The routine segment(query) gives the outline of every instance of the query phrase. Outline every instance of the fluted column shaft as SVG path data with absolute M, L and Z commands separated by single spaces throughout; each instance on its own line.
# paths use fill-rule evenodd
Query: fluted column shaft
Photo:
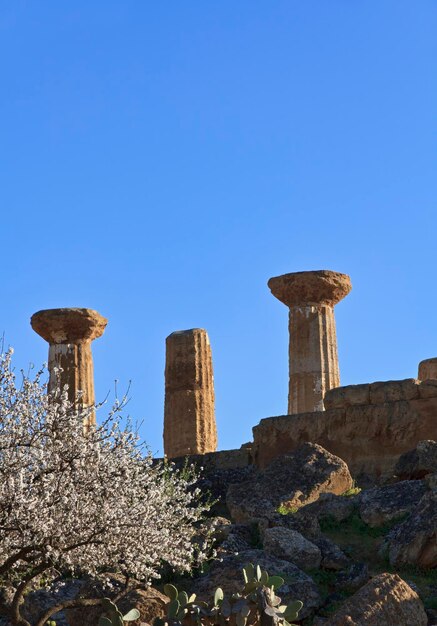
M 289 380 L 288 413 L 293 414 L 324 409 L 323 400 L 326 391 L 340 385 L 335 320 L 333 308 L 329 306 L 320 306 L 309 305 L 297 307 L 291 307 L 289 313 Z
M 215 451 L 217 447 L 217 434 L 215 416 L 215 402 L 211 345 L 206 331 L 201 329 L 173 332 L 166 340 L 165 396 L 164 417 L 164 452 L 169 458 Z

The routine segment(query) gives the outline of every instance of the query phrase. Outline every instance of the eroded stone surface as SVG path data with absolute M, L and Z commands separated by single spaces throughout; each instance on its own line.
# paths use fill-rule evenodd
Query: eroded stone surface
M 324 305 L 332 307 L 351 292 L 352 287 L 349 275 L 327 270 L 317 270 L 291 273 L 269 278 L 268 285 L 273 295 L 289 307 L 311 305 Z
M 418 372 L 418 376 L 419 380 L 437 379 L 437 357 L 424 360 L 419 363 Z
M 376 576 L 344 603 L 340 609 L 326 622 L 326 626 L 426 626 L 428 620 L 423 605 L 415 591 L 397 575 L 385 573 Z
M 427 440 L 419 442 L 415 448 L 401 455 L 394 469 L 395 475 L 402 480 L 419 479 L 423 478 L 429 474 L 437 473 L 437 441 Z
M 116 603 L 123 614 L 136 607 L 140 613 L 140 619 L 128 623 L 132 626 L 139 626 L 144 623 L 152 624 L 156 617 L 163 617 L 165 613 L 165 606 L 169 601 L 167 597 L 158 590 L 141 584 L 137 589 L 131 591 Z M 113 598 L 123 589 L 124 577 L 114 574 L 106 574 L 105 580 L 101 577 L 86 582 L 81 589 L 78 598 L 93 598 L 106 597 Z M 80 607 L 65 612 L 69 626 L 96 626 L 102 611 L 101 607 Z M 107 584 L 108 579 L 110 584 Z
M 202 454 L 215 451 L 217 446 L 217 434 L 215 416 L 215 402 L 212 357 L 211 348 L 208 336 L 204 328 L 173 332 L 166 340 L 165 399 L 164 422 L 164 452 L 170 458 L 196 454 Z
M 372 477 L 391 476 L 400 455 L 414 448 L 419 441 L 429 439 L 437 440 L 437 396 L 424 399 L 406 400 L 375 405 L 352 405 L 347 407 L 323 411 L 274 417 L 264 419 L 253 429 L 254 439 L 253 451 L 255 463 L 261 468 L 266 467 L 273 459 L 293 451 L 304 441 L 313 441 L 346 461 L 352 473 L 356 477 L 363 473 Z
M 437 491 L 432 490 L 426 493 L 405 521 L 390 532 L 386 540 L 389 550 L 390 563 L 395 566 L 414 565 L 424 568 L 437 568 Z
M 265 552 L 270 555 L 290 561 L 303 570 L 320 568 L 321 558 L 321 552 L 317 545 L 309 541 L 302 535 L 298 532 L 284 527 L 275 527 L 266 529 L 263 538 Z
M 366 405 L 370 403 L 370 384 L 359 384 L 357 385 L 351 385 L 334 388 L 327 391 L 324 397 L 324 405 L 325 409 L 333 409 L 342 408 L 353 405 Z
M 204 576 L 194 581 L 190 590 L 198 594 L 199 599 L 204 599 L 210 602 L 217 587 L 221 587 L 226 595 L 240 591 L 244 583 L 242 572 L 243 567 L 249 563 L 259 564 L 261 568 L 267 570 L 270 575 L 280 575 L 285 579 L 285 583 L 276 592 L 284 604 L 298 599 L 302 601 L 304 605 L 299 615 L 302 619 L 313 613 L 320 605 L 321 599 L 317 586 L 311 578 L 292 563 L 286 560 L 266 555 L 263 550 L 252 549 L 242 552 L 237 555 L 225 557 L 222 562 L 213 561 L 209 572 Z
M 322 557 L 321 564 L 321 568 L 336 571 L 338 570 L 342 570 L 350 565 L 350 558 L 345 555 L 338 545 L 326 537 L 320 537 L 313 540 L 315 544 L 319 549 Z
M 34 314 L 31 318 L 31 324 L 33 329 L 48 342 L 52 344 L 58 344 L 81 343 L 87 341 L 91 341 L 102 335 L 107 324 L 108 320 L 102 316 L 96 311 L 88 308 L 61 308 L 55 309 L 42 310 Z
M 427 486 L 423 481 L 413 480 L 411 481 L 404 481 L 379 488 L 370 489 L 360 494 L 360 498 L 359 513 L 362 520 L 371 527 L 378 527 L 404 516 L 412 511 L 427 491 Z
M 227 504 L 232 517 L 236 522 L 241 522 L 264 517 L 271 518 L 275 516 L 277 508 L 284 503 L 291 507 L 300 507 L 316 500 L 321 493 L 329 492 L 340 494 L 350 488 L 353 482 L 347 466 L 343 460 L 329 453 L 320 446 L 306 442 L 292 454 L 277 459 L 254 479 L 230 486 L 227 493 Z

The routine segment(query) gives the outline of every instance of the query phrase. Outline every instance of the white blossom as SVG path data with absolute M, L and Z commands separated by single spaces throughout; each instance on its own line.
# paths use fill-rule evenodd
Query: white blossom
M 84 433 L 83 423 L 87 410 L 79 410 L 68 400 L 66 387 L 50 395 L 42 382 L 43 368 L 31 379 L 24 374 L 19 386 L 11 364 L 12 349 L 0 355 L 0 575 L 22 579 L 30 573 L 54 568 L 93 575 L 107 567 L 145 581 L 158 577 L 159 566 L 164 562 L 181 571 L 190 570 L 195 559 L 202 561 L 206 555 L 194 542 L 205 507 L 199 504 L 199 491 L 192 488 L 190 479 L 178 474 L 170 463 L 155 462 L 140 443 L 137 434 L 128 427 L 123 427 L 120 414 L 123 403 L 117 402 L 103 423 Z

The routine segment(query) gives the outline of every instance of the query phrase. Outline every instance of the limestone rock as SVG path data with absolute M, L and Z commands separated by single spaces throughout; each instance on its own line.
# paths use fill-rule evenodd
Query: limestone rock
M 416 447 L 419 441 L 427 439 L 437 440 L 437 396 L 425 399 L 405 400 L 375 405 L 353 405 L 343 408 L 293 415 L 288 415 L 266 418 L 253 428 L 254 438 L 253 454 L 256 465 L 263 469 L 277 457 L 291 453 L 305 441 L 313 441 L 345 461 L 355 478 L 364 473 L 374 479 L 393 477 L 393 471 L 400 455 Z
M 325 409 L 335 409 L 355 405 L 365 405 L 370 403 L 370 384 L 358 384 L 354 385 L 344 386 L 331 389 L 324 395 L 324 403 Z
M 341 494 L 352 486 L 353 482 L 346 464 L 339 458 L 329 453 L 320 446 L 306 442 L 292 454 L 277 459 L 265 470 L 258 475 L 257 479 L 236 484 L 230 486 L 227 493 L 227 505 L 233 519 L 238 522 L 275 515 L 277 508 L 284 503 L 291 507 L 300 507 L 316 500 L 321 493 L 328 492 Z
M 170 458 L 194 454 L 202 454 L 215 451 L 217 446 L 217 434 L 215 416 L 215 402 L 211 346 L 205 329 L 192 329 L 184 331 L 176 331 L 166 338 L 165 394 L 164 425 L 164 452 Z
M 418 596 L 405 581 L 395 574 L 384 573 L 375 577 L 344 603 L 340 609 L 327 621 L 326 626 L 427 626 L 427 617 L 422 603 Z
M 234 593 L 240 590 L 244 583 L 242 572 L 243 567 L 249 563 L 259 564 L 261 568 L 267 570 L 270 575 L 280 575 L 285 581 L 284 585 L 276 591 L 284 604 L 296 600 L 301 600 L 304 605 L 299 615 L 302 619 L 312 614 L 321 604 L 321 598 L 316 585 L 310 576 L 303 572 L 291 562 L 267 555 L 263 550 L 252 549 L 232 556 L 225 557 L 222 562 L 214 561 L 208 573 L 204 576 L 194 581 L 192 591 L 198 594 L 199 598 L 210 601 L 216 588 L 220 586 L 226 594 Z
M 325 517 L 330 517 L 340 522 L 350 517 L 355 509 L 356 509 L 360 500 L 360 495 L 344 496 L 331 493 L 322 493 L 318 499 L 314 502 L 304 506 L 295 514 L 298 516 L 304 515 L 309 516 L 314 516 L 318 519 Z
M 350 565 L 350 558 L 346 556 L 342 550 L 332 541 L 326 537 L 314 538 L 314 543 L 320 550 L 322 558 L 320 566 L 324 569 L 338 571 L 344 569 Z
M 406 401 L 417 399 L 419 396 L 419 381 L 415 379 L 404 379 L 406 380 L 401 380 L 378 382 L 370 383 L 370 404 L 383 404 L 387 402 Z
M 139 626 L 143 621 L 151 625 L 156 617 L 163 617 L 165 614 L 165 605 L 169 602 L 168 598 L 156 589 L 144 585 L 130 592 L 119 601 L 118 600 L 117 605 L 123 614 L 136 607 L 140 613 L 140 619 L 128 623 L 132 626 Z M 109 578 L 112 587 L 108 587 L 103 577 L 100 577 L 89 581 L 81 588 L 78 598 L 114 597 L 122 589 L 124 580 L 123 577 L 114 574 L 110 574 L 104 578 Z M 66 611 L 67 620 L 69 626 L 95 626 L 102 612 L 101 608 L 97 607 L 80 607 Z
M 319 538 L 321 535 L 321 529 L 317 517 L 311 514 L 307 514 L 305 510 L 307 507 L 303 507 L 296 512 L 285 515 L 277 513 L 267 519 L 263 519 L 260 523 L 264 533 L 264 530 L 268 527 L 282 527 L 290 529 L 300 533 L 306 538 L 313 542 L 315 538 Z
M 428 380 L 423 380 L 419 386 L 419 398 L 422 399 L 434 398 L 437 397 L 437 379 L 426 379 Z
M 398 483 L 379 488 L 375 488 L 362 492 L 360 495 L 359 513 L 362 520 L 371 527 L 378 527 L 403 516 L 411 512 L 416 506 L 427 490 L 426 484 L 421 481 L 403 481 Z
M 217 548 L 217 553 L 222 557 L 226 555 L 236 554 L 251 549 L 251 543 L 254 539 L 254 530 L 252 526 L 241 524 L 230 524 L 227 528 L 227 535 L 224 540 L 220 542 Z
M 419 363 L 418 372 L 418 378 L 423 381 L 431 379 L 437 380 L 437 358 L 435 357 L 433 358 L 425 359 Z
M 394 474 L 402 480 L 420 479 L 429 474 L 437 472 L 437 441 L 426 440 L 418 443 L 416 448 L 402 455 L 399 459 L 394 469 Z
M 268 285 L 274 296 L 289 307 L 294 306 L 300 306 L 304 304 L 318 304 L 328 306 L 333 306 L 349 294 L 352 288 L 350 278 L 348 275 L 328 270 L 318 270 L 312 271 L 296 272 L 282 275 L 268 279 Z
M 437 568 L 437 491 L 433 490 L 425 494 L 411 514 L 404 522 L 393 529 L 386 538 L 386 545 L 388 546 L 390 563 L 395 566 L 414 565 L 424 568 Z
M 298 532 L 290 529 L 278 527 L 266 529 L 264 536 L 264 549 L 267 554 L 273 556 L 292 562 L 298 567 L 302 569 L 318 569 L 321 562 L 321 553 L 319 548 L 314 544 L 306 539 Z
M 339 590 L 356 591 L 366 584 L 370 577 L 368 565 L 364 563 L 353 563 L 347 571 L 338 573 L 336 582 L 336 586 Z

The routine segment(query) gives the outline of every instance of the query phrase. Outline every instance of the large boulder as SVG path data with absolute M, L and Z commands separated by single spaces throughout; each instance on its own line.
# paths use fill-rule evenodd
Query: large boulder
M 316 516 L 306 512 L 307 507 L 303 507 L 295 513 L 283 514 L 276 513 L 266 518 L 261 519 L 259 525 L 264 529 L 268 527 L 274 527 L 278 526 L 288 528 L 298 532 L 314 543 L 314 539 L 321 536 L 321 532 L 320 525 Z
M 226 503 L 233 519 L 238 522 L 274 516 L 276 511 L 281 504 L 285 504 L 292 510 L 315 501 L 321 493 L 331 492 L 337 494 L 341 494 L 352 487 L 353 482 L 346 463 L 317 444 L 305 443 L 292 453 L 275 459 L 264 471 L 259 473 L 254 479 L 230 486 L 227 493 Z
M 366 563 L 353 563 L 348 570 L 338 573 L 336 581 L 336 587 L 338 590 L 355 592 L 356 591 L 366 584 L 370 577 L 369 569 Z
M 345 602 L 337 612 L 326 622 L 326 626 L 426 626 L 428 622 L 426 614 L 422 603 L 415 591 L 397 575 L 385 573 L 376 576 Z
M 433 490 L 425 494 L 411 514 L 404 522 L 393 529 L 387 537 L 385 545 L 388 549 L 390 563 L 395 566 L 401 566 L 409 564 L 425 568 L 437 568 L 437 491 Z
M 242 570 L 245 565 L 252 563 L 268 571 L 269 575 L 280 575 L 285 581 L 284 585 L 277 590 L 277 594 L 282 600 L 284 604 L 295 600 L 301 600 L 304 606 L 299 615 L 302 619 L 314 613 L 321 603 L 321 598 L 317 586 L 310 576 L 306 574 L 291 562 L 268 555 L 262 550 L 251 549 L 225 558 L 221 561 L 214 561 L 207 574 L 195 580 L 190 590 L 206 601 L 211 601 L 217 587 L 221 587 L 226 594 L 232 594 L 240 590 L 244 584 Z
M 360 494 L 360 500 L 359 511 L 361 519 L 367 524 L 372 527 L 378 527 L 397 519 L 411 512 L 416 506 L 427 490 L 427 485 L 422 481 L 404 481 L 379 488 L 375 488 L 365 491 Z
M 416 448 L 401 455 L 394 469 L 394 474 L 402 480 L 419 479 L 423 478 L 427 475 L 437 472 L 437 442 L 432 440 L 426 440 L 418 443 Z
M 139 626 L 144 622 L 152 624 L 155 617 L 163 617 L 165 613 L 165 605 L 169 602 L 168 598 L 156 589 L 144 585 L 131 591 L 118 602 L 117 606 L 123 614 L 136 607 L 140 613 L 140 619 L 129 623 L 132 626 Z M 110 574 L 86 582 L 82 587 L 78 595 L 79 598 L 114 597 L 122 588 L 124 579 L 118 575 Z M 69 626 L 95 626 L 102 612 L 101 607 L 80 607 L 65 612 Z
M 316 517 L 318 519 L 326 517 L 332 518 L 339 522 L 349 518 L 358 506 L 360 499 L 360 494 L 348 496 L 341 496 L 330 493 L 322 493 L 317 500 L 300 508 L 296 515 L 299 517 L 303 515 Z
M 338 545 L 328 538 L 322 536 L 314 540 L 315 545 L 319 548 L 322 557 L 321 564 L 321 568 L 335 571 L 342 570 L 350 565 L 351 561 L 349 557 L 345 555 Z
M 309 541 L 297 531 L 282 527 L 275 527 L 266 529 L 263 539 L 265 552 L 269 555 L 290 561 L 300 568 L 304 569 L 318 569 L 321 563 L 321 551 L 315 544 Z

